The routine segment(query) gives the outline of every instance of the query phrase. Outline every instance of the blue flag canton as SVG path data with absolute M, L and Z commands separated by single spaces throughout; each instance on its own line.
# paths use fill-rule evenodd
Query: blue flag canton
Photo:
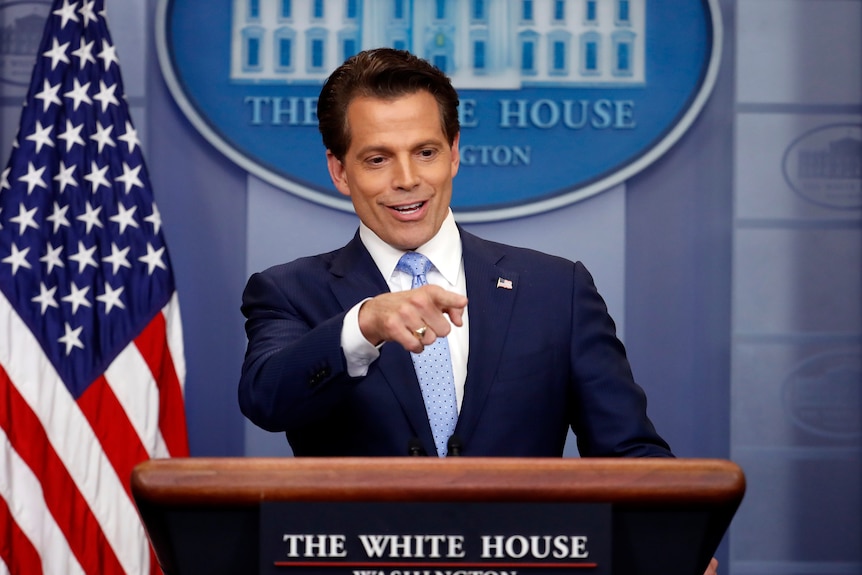
M 0 180 L 0 288 L 37 340 L 76 399 L 169 301 L 174 289 L 172 272 L 139 141 L 128 112 L 116 52 L 107 28 L 102 0 L 55 0 L 47 23 L 11 156 Z

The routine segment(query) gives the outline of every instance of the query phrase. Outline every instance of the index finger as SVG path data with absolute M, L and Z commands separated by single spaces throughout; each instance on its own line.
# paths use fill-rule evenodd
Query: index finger
M 431 290 L 431 296 L 434 306 L 442 313 L 447 314 L 454 325 L 459 326 L 463 326 L 463 314 L 468 302 L 468 300 L 466 296 L 440 288 L 439 290 Z

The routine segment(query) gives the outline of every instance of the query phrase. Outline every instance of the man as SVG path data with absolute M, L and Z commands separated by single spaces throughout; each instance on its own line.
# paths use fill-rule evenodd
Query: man
M 459 454 L 467 456 L 561 456 L 569 425 L 584 456 L 673 456 L 647 417 L 645 396 L 635 382 L 605 305 L 583 265 L 544 254 L 482 240 L 457 227 L 449 208 L 453 180 L 459 168 L 458 96 L 445 74 L 406 52 L 380 48 L 358 54 L 335 71 L 323 87 L 317 107 L 330 175 L 338 191 L 350 197 L 361 224 L 353 240 L 341 249 L 277 266 L 249 278 L 242 305 L 249 342 L 238 393 L 242 412 L 264 430 L 284 431 L 296 455 L 354 455 Z M 425 376 L 438 370 L 447 374 L 435 391 L 428 391 Z M 422 361 L 425 355 L 444 358 L 431 368 Z M 713 558 L 704 575 L 716 575 L 717 561 Z M 418 271 L 402 261 L 425 262 Z
M 561 456 L 569 426 L 573 429 L 582 456 L 673 456 L 647 417 L 645 395 L 635 382 L 613 324 L 585 266 L 549 255 L 481 240 L 456 226 L 449 205 L 459 164 L 458 96 L 445 74 L 406 52 L 379 48 L 352 57 L 331 75 L 319 96 L 318 113 L 329 172 L 337 190 L 351 199 L 361 224 L 355 238 L 341 249 L 277 266 L 251 277 L 243 296 L 248 344 L 239 390 L 240 407 L 247 417 L 265 430 L 284 431 L 296 456 L 444 454 L 453 450 L 465 456 Z M 401 260 L 405 252 L 431 269 L 409 270 Z M 431 392 L 423 380 L 428 371 L 439 380 Z

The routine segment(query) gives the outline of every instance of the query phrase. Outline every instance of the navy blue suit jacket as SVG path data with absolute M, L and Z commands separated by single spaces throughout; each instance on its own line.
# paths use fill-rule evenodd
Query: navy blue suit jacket
M 645 395 L 634 379 L 613 322 L 584 265 L 530 250 L 485 241 L 461 230 L 470 322 L 468 367 L 463 402 L 456 429 L 465 456 L 561 456 L 570 425 L 582 456 L 672 456 L 647 417 Z M 257 425 L 270 431 L 284 431 L 295 455 L 407 455 L 409 443 L 418 439 L 428 454 L 436 453 L 417 378 L 408 352 L 396 343 L 386 343 L 364 378 L 349 377 L 339 340 L 345 313 L 360 300 L 388 291 L 388 286 L 357 234 L 351 242 L 339 250 L 276 266 L 251 277 L 242 296 L 248 343 L 239 389 L 239 403 L 244 414 Z M 511 289 L 497 286 L 499 277 L 511 281 Z

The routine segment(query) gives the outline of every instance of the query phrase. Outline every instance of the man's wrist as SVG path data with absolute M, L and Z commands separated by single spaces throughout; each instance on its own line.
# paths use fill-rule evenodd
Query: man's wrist
M 358 303 L 346 313 L 343 322 L 341 334 L 341 346 L 345 357 L 348 374 L 352 377 L 361 377 L 367 374 L 368 366 L 379 357 L 382 344 L 376 346 L 367 340 L 361 331 L 359 324 L 359 310 L 367 299 Z

